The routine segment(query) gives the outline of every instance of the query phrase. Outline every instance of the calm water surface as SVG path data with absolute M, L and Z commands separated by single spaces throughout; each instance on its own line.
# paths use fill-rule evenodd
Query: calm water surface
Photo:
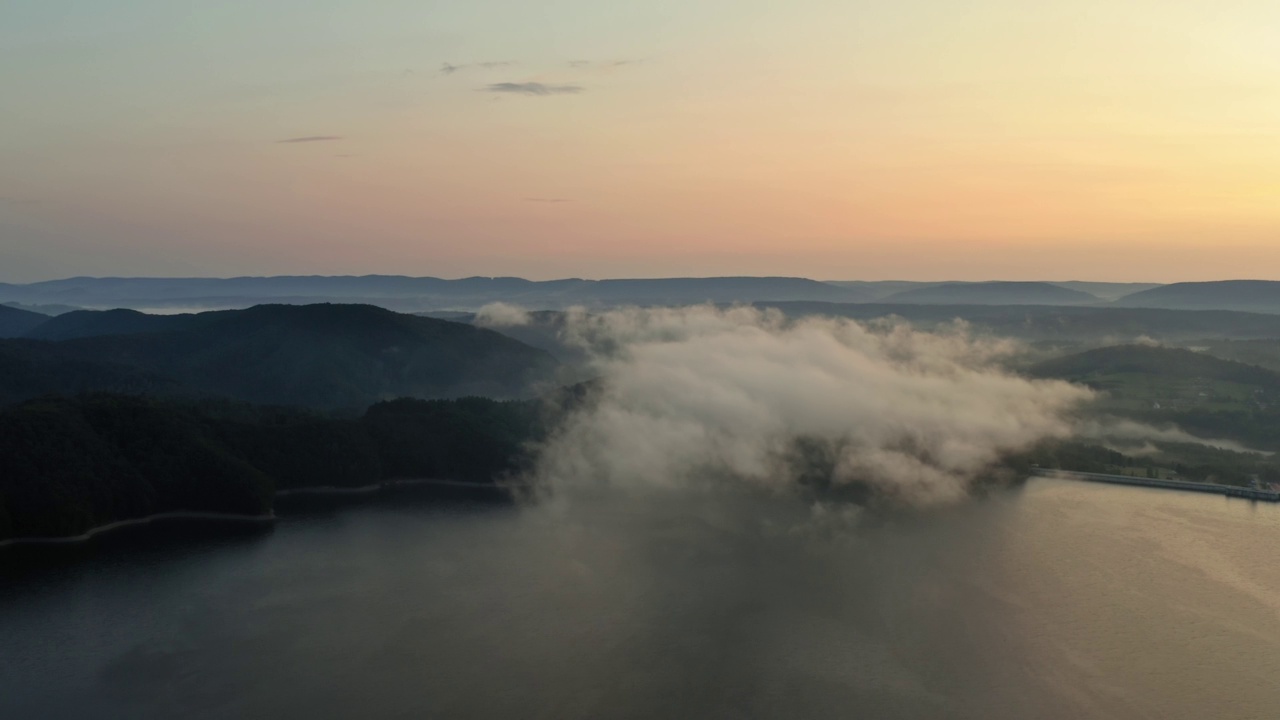
M 816 518 L 800 503 L 745 498 L 581 501 L 537 508 L 416 502 L 403 498 L 287 517 L 270 535 L 161 542 L 153 534 L 94 551 L 94 558 L 0 578 L 0 718 L 306 718 L 1009 718 L 1265 719 L 1280 716 L 1280 508 L 1202 495 L 1035 479 L 1021 492 L 922 517 L 857 525 Z

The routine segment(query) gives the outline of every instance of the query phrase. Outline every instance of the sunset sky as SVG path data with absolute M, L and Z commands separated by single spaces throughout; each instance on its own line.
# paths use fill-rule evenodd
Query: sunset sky
M 1280 279 L 1280 3 L 1275 0 L 892 0 L 654 0 L 622 3 L 605 0 L 221 0 L 8 0 L 0 5 L 0 281 L 20 282 L 76 275 L 400 274 L 441 276 L 516 275 L 533 278 L 704 275 L 796 275 L 826 279 L 1068 279 L 1170 281 L 1250 277 Z

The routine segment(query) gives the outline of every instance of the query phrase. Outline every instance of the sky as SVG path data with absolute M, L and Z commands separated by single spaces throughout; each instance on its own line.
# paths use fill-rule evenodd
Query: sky
M 1280 3 L 1273 0 L 876 0 L 649 0 L 643 3 L 600 0 L 220 0 L 7 0 L 0 4 L 0 281 L 24 282 L 76 275 L 212 276 L 286 274 L 516 275 L 535 279 L 731 275 L 792 275 L 828 279 L 1074 279 L 1161 282 L 1249 277 L 1280 279 Z

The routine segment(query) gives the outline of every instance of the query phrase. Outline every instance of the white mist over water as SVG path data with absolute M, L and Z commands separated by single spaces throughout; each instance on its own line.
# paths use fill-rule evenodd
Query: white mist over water
M 693 487 L 728 478 L 756 488 L 792 488 L 815 462 L 834 487 L 860 482 L 901 503 L 935 504 L 963 497 L 976 477 L 1006 454 L 1028 448 L 1040 440 L 1071 435 L 1070 411 L 1093 396 L 1089 390 L 1060 381 L 1027 380 L 997 368 L 997 361 L 1017 348 L 1011 341 L 974 338 L 963 325 L 930 334 L 896 323 L 864 324 L 837 318 L 788 319 L 775 310 L 694 306 L 676 308 L 622 309 L 590 314 L 578 309 L 568 312 L 560 340 L 586 352 L 600 381 L 592 401 L 572 413 L 542 449 L 537 478 L 554 489 L 606 486 L 626 490 Z M 486 319 L 520 323 L 520 313 L 506 307 L 484 310 Z

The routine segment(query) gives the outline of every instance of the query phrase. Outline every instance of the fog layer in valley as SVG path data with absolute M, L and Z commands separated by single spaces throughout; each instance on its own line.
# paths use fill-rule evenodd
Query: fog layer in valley
M 997 368 L 997 360 L 1015 349 L 1011 342 L 971 337 L 961 324 L 942 332 L 924 333 L 901 324 L 863 324 L 840 318 L 785 319 L 781 312 L 693 305 L 685 308 L 623 309 L 594 314 L 571 310 L 562 333 L 564 342 L 584 350 L 600 382 L 543 447 L 535 473 L 551 489 L 603 486 L 634 490 L 658 487 L 687 487 L 729 481 L 767 488 L 787 488 L 808 480 L 835 487 L 859 485 L 901 502 L 931 504 L 962 498 L 974 480 L 1008 453 L 1024 450 L 1040 440 L 1071 435 L 1070 411 L 1091 397 L 1089 390 L 1060 381 L 1023 379 Z M 521 323 L 525 316 L 515 308 L 490 306 L 482 313 L 489 326 Z

